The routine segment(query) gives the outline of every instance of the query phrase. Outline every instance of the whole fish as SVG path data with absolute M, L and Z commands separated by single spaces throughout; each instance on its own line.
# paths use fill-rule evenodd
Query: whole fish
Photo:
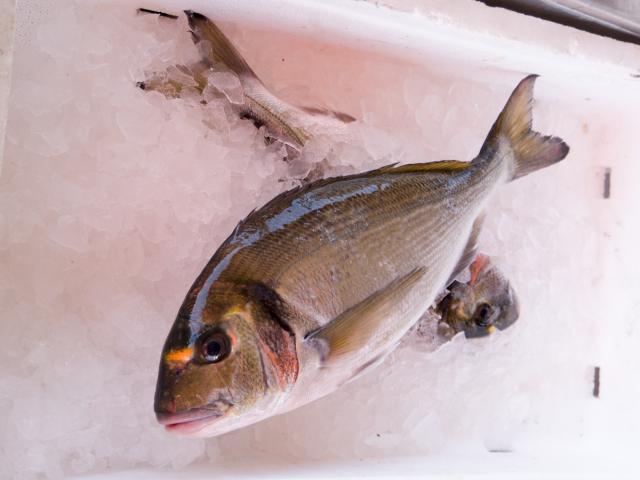
M 496 189 L 502 184 L 563 160 L 570 149 L 561 139 L 532 132 L 531 104 L 536 75 L 521 80 L 491 129 L 477 157 L 470 162 L 448 161 L 385 167 L 360 174 L 320 180 L 282 194 L 246 217 L 220 246 L 188 292 L 162 351 L 154 408 L 159 421 L 171 432 L 194 436 L 214 436 L 301 406 L 326 395 L 384 358 L 430 306 L 439 292 L 473 261 L 484 206 Z M 233 60 L 237 52 L 227 50 L 223 53 Z
M 470 279 L 466 282 L 455 281 L 446 288 L 450 291 L 437 305 L 435 309 L 441 316 L 437 330 L 443 335 L 449 337 L 459 332 L 464 332 L 467 338 L 475 338 L 487 336 L 497 330 L 503 330 L 515 323 L 519 316 L 519 303 L 514 290 L 510 283 L 489 257 L 480 253 L 470 266 Z

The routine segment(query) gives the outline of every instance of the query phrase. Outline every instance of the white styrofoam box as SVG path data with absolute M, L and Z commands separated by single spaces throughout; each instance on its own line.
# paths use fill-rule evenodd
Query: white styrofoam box
M 149 0 L 142 6 L 126 1 L 18 1 L 14 59 L 0 192 L 0 477 L 99 474 L 101 478 L 255 478 L 449 477 L 464 478 L 606 478 L 638 475 L 633 460 L 640 424 L 636 403 L 640 389 L 637 314 L 640 303 L 637 243 L 640 221 L 635 209 L 640 174 L 636 116 L 640 108 L 640 48 L 470 1 L 427 0 L 400 2 L 281 0 Z M 176 13 L 186 7 L 217 20 L 268 87 L 285 99 L 342 110 L 361 119 L 359 144 L 335 148 L 333 166 L 362 170 L 396 160 L 408 162 L 473 157 L 514 85 L 527 73 L 542 74 L 536 88 L 535 128 L 564 138 L 573 150 L 564 163 L 503 187 L 490 204 L 480 247 L 499 261 L 521 297 L 522 315 L 515 327 L 480 342 L 457 340 L 434 353 L 406 347 L 396 352 L 381 367 L 339 391 L 304 408 L 209 441 L 170 438 L 154 421 L 152 400 L 157 364 L 163 339 L 192 280 L 239 219 L 286 187 L 287 169 L 249 123 L 230 119 L 230 126 L 199 106 L 149 95 L 134 87 L 150 71 L 196 58 L 182 17 L 178 22 L 134 15 L 137 5 Z M 593 396 L 595 366 L 600 368 L 599 398 Z M 610 198 L 603 198 L 605 171 L 610 175 Z

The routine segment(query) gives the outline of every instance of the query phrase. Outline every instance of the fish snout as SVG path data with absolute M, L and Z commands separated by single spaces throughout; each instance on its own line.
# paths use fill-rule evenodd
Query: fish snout
M 196 408 L 184 412 L 174 413 L 156 412 L 156 417 L 158 422 L 163 425 L 166 431 L 175 434 L 188 437 L 199 436 L 204 429 L 225 416 L 217 412 L 201 408 Z
M 169 401 L 165 403 L 155 405 L 156 418 L 159 423 L 164 426 L 167 431 L 182 436 L 197 436 L 201 435 L 202 430 L 216 422 L 227 417 L 227 414 L 232 407 L 231 403 L 223 399 L 218 399 L 203 407 L 199 407 L 182 410 L 177 410 L 175 401 Z
M 208 418 L 213 418 L 221 416 L 223 414 L 204 408 L 194 408 L 189 410 L 180 412 L 170 411 L 160 411 L 156 410 L 156 419 L 161 425 L 168 426 L 180 424 Z
M 193 393 L 185 389 L 180 389 L 164 388 L 160 387 L 157 390 L 154 402 L 154 410 L 159 423 L 166 424 L 168 419 L 172 419 L 178 422 L 191 417 L 210 416 L 222 416 L 231 408 L 232 403 L 223 391 L 218 391 L 207 397 L 201 395 L 197 392 Z

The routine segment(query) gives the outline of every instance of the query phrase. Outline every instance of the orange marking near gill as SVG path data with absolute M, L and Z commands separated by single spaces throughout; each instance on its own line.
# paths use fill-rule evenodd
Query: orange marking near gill
M 184 364 L 193 358 L 194 352 L 194 348 L 190 347 L 174 350 L 169 351 L 165 356 L 165 360 L 170 363 L 177 363 Z
M 470 266 L 471 278 L 470 276 L 469 285 L 473 285 L 475 284 L 480 273 L 487 265 L 489 263 L 489 259 L 486 255 L 478 254 L 475 260 Z

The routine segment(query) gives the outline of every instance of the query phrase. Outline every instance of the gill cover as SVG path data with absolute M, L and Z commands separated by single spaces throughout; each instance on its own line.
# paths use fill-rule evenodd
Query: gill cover
M 273 291 L 261 285 L 228 285 L 214 284 L 208 295 L 206 306 L 198 318 L 192 318 L 194 291 L 200 292 L 203 282 L 197 281 L 188 294 L 165 344 L 160 365 L 155 400 L 155 410 L 159 421 L 164 424 L 178 425 L 183 422 L 199 421 L 205 427 L 215 420 L 217 429 L 214 434 L 229 430 L 228 426 L 252 423 L 258 419 L 255 412 L 271 412 L 274 406 L 280 403 L 294 384 L 298 374 L 298 364 L 295 335 L 278 316 L 280 299 Z

